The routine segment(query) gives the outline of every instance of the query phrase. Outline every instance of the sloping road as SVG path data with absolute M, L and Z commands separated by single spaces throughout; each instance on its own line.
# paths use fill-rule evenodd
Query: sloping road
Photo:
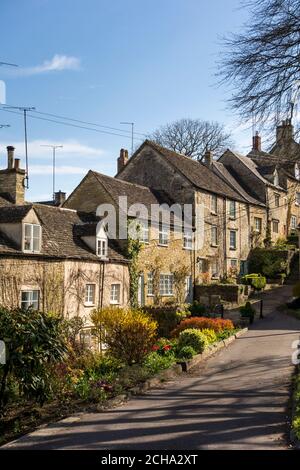
M 290 296 L 290 287 L 285 285 L 279 292 L 267 294 L 265 304 L 270 313 L 264 320 L 257 321 L 252 329 L 199 368 L 143 396 L 132 399 L 124 405 L 102 413 L 81 414 L 36 431 L 4 447 L 6 448 L 19 449 L 159 449 L 287 449 L 287 411 L 290 381 L 293 370 L 291 359 L 293 341 L 299 339 L 300 329 L 299 321 L 274 311 L 274 306 Z

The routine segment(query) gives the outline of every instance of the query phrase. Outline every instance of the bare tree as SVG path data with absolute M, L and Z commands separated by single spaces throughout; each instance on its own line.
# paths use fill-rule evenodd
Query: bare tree
M 230 134 L 226 132 L 224 126 L 216 122 L 203 121 L 198 119 L 181 119 L 158 128 L 150 137 L 150 139 L 165 147 L 195 159 L 200 160 L 202 159 L 206 150 L 212 150 L 217 156 L 223 153 L 226 149 L 232 145 Z
M 300 0 L 247 0 L 242 4 L 250 9 L 250 17 L 244 26 L 243 33 L 229 36 L 225 40 L 225 50 L 219 65 L 219 71 L 222 82 L 233 86 L 233 95 L 229 102 L 238 112 L 242 118 L 251 119 L 255 115 L 256 120 L 262 123 L 278 123 L 280 119 L 292 118 L 300 90 Z

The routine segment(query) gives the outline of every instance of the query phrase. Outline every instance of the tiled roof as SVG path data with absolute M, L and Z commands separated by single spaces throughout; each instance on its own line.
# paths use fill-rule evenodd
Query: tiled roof
M 219 172 L 219 173 L 227 182 L 230 185 L 245 199 L 251 204 L 264 206 L 264 204 L 260 201 L 250 195 L 240 184 L 238 180 L 238 176 L 233 176 L 233 175 L 226 167 L 223 163 L 216 161 L 213 162 L 213 167 L 215 171 Z
M 102 174 L 92 170 L 92 172 L 96 178 L 104 187 L 116 202 L 118 202 L 118 196 L 127 196 L 128 200 L 128 206 L 139 202 L 150 208 L 151 204 L 160 204 L 166 202 L 166 196 L 163 191 L 156 191 L 144 186 L 122 180 L 105 175 Z
M 230 186 L 223 179 L 204 164 L 193 159 L 165 148 L 147 139 L 143 145 L 148 145 L 161 154 L 166 160 L 189 180 L 196 187 L 207 191 L 213 193 L 228 197 L 228 198 L 245 202 L 244 198 Z
M 20 223 L 31 209 L 32 205 L 27 204 L 29 205 L 15 206 L 14 205 L 1 207 L 0 212 L 0 223 Z
M 58 258 L 83 259 L 98 261 L 100 260 L 96 255 L 83 241 L 76 227 L 81 225 L 82 227 L 92 225 L 96 230 L 96 224 L 97 220 L 93 214 L 81 214 L 71 210 L 54 207 L 38 204 L 32 204 L 28 206 L 10 207 L 9 222 L 21 222 L 23 218 L 32 207 L 35 211 L 41 223 L 42 229 L 42 249 L 39 255 Z M 12 244 L 6 235 L 0 232 L 0 253 L 13 253 L 23 255 L 25 254 Z M 108 258 L 113 261 L 126 262 L 126 260 L 118 246 L 114 242 L 109 242 Z M 7 208 L 0 208 L 0 220 L 8 220 Z M 26 253 L 26 257 L 31 255 Z M 4 216 L 1 214 L 5 212 Z

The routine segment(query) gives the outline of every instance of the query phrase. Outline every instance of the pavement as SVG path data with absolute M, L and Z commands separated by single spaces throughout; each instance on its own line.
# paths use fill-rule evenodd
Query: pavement
M 291 378 L 294 368 L 291 361 L 293 341 L 299 339 L 300 331 L 300 321 L 276 311 L 276 306 L 288 300 L 291 296 L 291 287 L 287 285 L 264 295 L 264 312 L 266 316 L 263 320 L 257 320 L 248 332 L 204 363 L 172 381 L 165 383 L 159 388 L 151 390 L 146 394 L 132 399 L 116 408 L 97 413 L 81 413 L 42 428 L 2 447 L 6 449 L 78 449 L 105 450 L 124 449 L 133 450 L 230 449 L 265 450 L 284 450 L 289 448 L 288 437 L 289 402 Z

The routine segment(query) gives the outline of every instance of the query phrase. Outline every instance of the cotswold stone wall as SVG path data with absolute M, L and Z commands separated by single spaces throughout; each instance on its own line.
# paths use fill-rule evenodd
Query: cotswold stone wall
M 212 284 L 210 285 L 199 285 L 195 286 L 195 300 L 200 301 L 200 297 L 209 297 L 213 295 L 221 296 L 221 300 L 232 303 L 239 303 L 241 299 L 242 289 L 243 291 L 243 286 L 237 285 L 223 284 Z

